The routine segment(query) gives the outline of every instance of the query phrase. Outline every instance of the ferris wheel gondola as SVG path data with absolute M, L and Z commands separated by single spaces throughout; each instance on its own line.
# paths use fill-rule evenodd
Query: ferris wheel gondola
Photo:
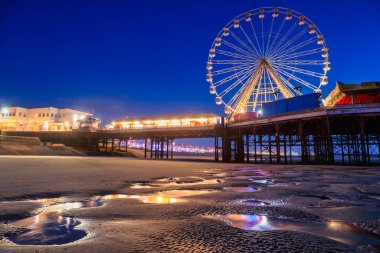
M 210 93 L 216 96 L 216 104 L 225 106 L 225 113 L 230 116 L 244 112 L 256 112 L 262 109 L 262 104 L 280 99 L 293 97 L 312 92 L 321 92 L 321 87 L 328 83 L 327 73 L 330 69 L 329 52 L 324 36 L 316 25 L 309 18 L 293 10 L 274 7 L 262 7 L 242 14 L 231 20 L 218 34 L 214 41 L 210 50 L 206 68 L 207 72 L 207 80 L 210 84 Z

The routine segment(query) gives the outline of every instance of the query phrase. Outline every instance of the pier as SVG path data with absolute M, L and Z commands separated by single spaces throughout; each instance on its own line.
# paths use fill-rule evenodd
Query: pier
M 242 122 L 226 124 L 216 123 L 212 125 L 198 126 L 157 127 L 138 129 L 116 129 L 110 130 L 100 129 L 94 132 L 78 131 L 57 132 L 51 131 L 42 132 L 10 131 L 5 135 L 38 137 L 43 142 L 62 143 L 69 146 L 85 148 L 90 151 L 108 152 L 121 151 L 128 151 L 127 140 L 144 140 L 144 157 L 148 159 L 173 159 L 173 143 L 175 139 L 184 138 L 214 138 L 215 148 L 215 161 L 244 163 L 295 164 L 332 164 L 355 165 L 368 165 L 379 164 L 380 132 L 380 104 L 354 104 L 352 105 L 342 105 L 331 108 L 320 108 L 270 116 Z

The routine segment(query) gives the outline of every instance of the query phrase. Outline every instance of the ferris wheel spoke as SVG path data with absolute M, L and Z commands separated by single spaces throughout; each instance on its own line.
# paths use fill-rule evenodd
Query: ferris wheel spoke
M 244 70 L 237 72 L 234 74 L 220 80 L 214 83 L 213 83 L 216 87 L 221 85 L 232 80 L 236 78 L 238 78 L 243 75 L 250 71 L 250 69 L 246 70 Z
M 280 63 L 284 65 L 297 65 L 301 66 L 314 65 L 319 65 L 323 66 L 324 64 L 324 60 L 294 60 L 278 61 L 274 60 L 276 61 L 270 61 L 271 64 L 275 64 Z
M 236 87 L 240 84 L 246 79 L 250 77 L 254 71 L 255 70 L 253 70 L 249 72 L 240 78 L 232 84 L 229 86 L 218 95 L 221 97 L 223 97 Z
M 243 89 L 241 89 L 239 94 L 234 101 L 231 106 L 234 109 L 235 113 L 239 113 L 241 110 L 243 106 L 239 106 L 245 103 L 243 102 L 242 102 L 244 95 L 245 90 Z M 246 86 L 245 89 L 247 89 L 246 87 L 248 86 Z
M 303 94 L 291 84 L 282 74 L 277 71 L 277 74 L 279 78 L 284 84 L 294 92 L 294 94 L 301 95 Z M 278 94 L 277 97 L 279 98 Z
M 265 52 L 268 52 L 268 48 L 270 43 L 272 31 L 275 18 L 276 17 L 272 17 L 272 20 L 270 30 L 268 37 L 268 42 L 267 40 Z
M 269 51 L 269 55 L 272 55 L 278 48 L 279 47 L 285 42 L 288 37 L 293 31 L 295 28 L 296 26 L 297 28 L 297 23 L 294 23 L 293 25 L 280 40 L 274 47 L 270 53 Z
M 321 50 L 320 48 L 316 48 L 316 49 L 305 50 L 305 51 L 289 54 L 281 56 L 275 57 L 274 60 L 288 60 L 305 56 L 316 54 L 321 52 Z
M 248 78 L 244 83 L 242 86 L 237 92 L 226 104 L 228 106 L 235 110 L 235 107 L 232 105 L 234 104 L 236 100 L 238 100 L 245 88 L 249 83 L 252 79 L 250 78 Z
M 275 64 L 274 66 L 279 67 L 277 68 L 288 70 L 290 71 L 299 73 L 315 77 L 320 78 L 324 75 L 323 74 L 316 72 L 295 67 L 284 65 Z
M 247 34 L 245 30 L 242 26 L 241 24 L 240 27 L 240 28 L 242 32 L 246 38 L 250 45 L 251 45 L 255 52 L 255 55 L 258 57 L 260 57 L 260 53 L 259 48 L 258 50 L 252 41 Z
M 284 77 L 279 73 L 278 74 L 281 79 L 294 93 L 298 95 L 302 95 L 302 94 L 299 89 L 297 89 Z
M 251 66 L 247 65 L 236 65 L 238 66 L 234 65 L 236 66 L 220 69 L 213 71 L 211 71 L 212 75 L 214 76 L 222 74 L 224 74 L 232 72 L 239 70 L 246 69 L 246 68 Z
M 273 46 L 274 46 L 277 39 L 283 28 L 285 24 L 286 19 L 284 18 L 278 30 L 277 31 L 276 35 L 274 37 L 268 50 L 268 53 L 272 51 Z
M 241 59 L 247 60 L 251 60 L 251 57 L 250 57 L 243 55 L 235 53 L 230 52 L 228 51 L 216 49 L 215 52 L 225 56 L 228 56 Z
M 237 51 L 243 54 L 243 55 L 247 55 L 247 56 L 251 57 L 252 54 L 249 52 L 237 46 L 236 46 L 233 44 L 223 39 L 220 41 L 229 47 L 236 50 Z
M 276 71 L 288 77 L 289 78 L 290 78 L 299 83 L 313 90 L 315 90 L 318 88 L 312 84 L 311 84 L 308 82 L 299 78 L 296 76 L 283 70 L 277 68 Z
M 307 39 L 307 40 L 300 43 L 287 49 L 285 49 L 275 54 L 278 55 L 284 55 L 289 53 L 290 52 L 295 52 L 300 49 L 308 45 L 309 45 L 314 42 L 318 40 L 317 39 L 318 38 L 314 37 Z
M 258 47 L 259 50 L 261 55 L 263 56 L 264 54 L 263 49 L 261 49 L 259 41 L 257 36 L 256 31 L 252 22 L 252 19 L 250 22 L 251 28 L 254 34 L 256 43 L 257 43 Z
M 238 89 L 240 90 L 236 93 L 235 94 L 226 104 L 228 106 L 234 109 L 233 105 L 235 101 L 236 101 L 241 94 L 243 90 L 244 89 Z M 246 84 L 247 86 L 247 84 L 249 80 L 249 78 L 244 85 L 241 87 L 245 87 Z
M 262 30 L 261 28 L 262 35 L 261 39 L 262 37 L 262 47 L 264 52 L 263 56 L 266 57 L 267 52 L 265 51 L 264 40 L 264 25 L 263 23 L 264 19 L 261 19 L 261 24 Z
M 237 60 L 233 59 L 235 60 L 213 60 L 212 63 L 214 65 L 230 65 L 234 64 L 232 65 L 247 64 L 251 64 L 251 61 L 247 60 Z
M 307 32 L 308 28 L 306 28 L 302 30 L 296 35 L 291 39 L 289 40 L 277 49 L 277 51 L 275 55 L 277 54 L 277 55 L 279 54 L 285 49 L 291 45 L 296 41 L 303 35 Z
M 237 36 L 234 32 L 230 31 L 231 36 L 245 48 L 250 52 L 253 54 L 255 54 L 255 53 L 252 48 L 251 48 Z

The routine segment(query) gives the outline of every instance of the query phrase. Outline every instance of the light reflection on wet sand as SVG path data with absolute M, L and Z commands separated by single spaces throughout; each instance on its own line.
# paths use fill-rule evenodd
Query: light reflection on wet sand
M 164 191 L 151 194 L 147 195 L 138 195 L 116 194 L 112 194 L 101 197 L 105 200 L 122 199 L 136 199 L 143 203 L 150 204 L 171 204 L 181 202 L 185 202 L 186 200 L 182 198 L 185 197 L 211 193 L 214 191 L 208 190 L 172 190 L 168 191 Z
M 242 193 L 250 193 L 254 192 L 258 190 L 257 188 L 250 186 L 244 187 L 240 187 L 236 186 L 238 187 L 230 186 L 232 187 L 225 187 L 222 189 L 229 191 L 237 192 Z
M 24 227 L 30 230 L 18 235 L 10 236 L 9 239 L 13 242 L 23 245 L 39 245 L 62 244 L 72 242 L 80 239 L 86 236 L 86 232 L 74 228 L 81 223 L 77 219 L 70 217 L 65 217 L 62 213 L 67 210 L 84 207 L 81 202 L 70 202 L 68 203 L 53 204 L 48 206 L 38 215 L 17 221 L 11 224 L 13 226 Z M 44 199 L 40 202 L 47 203 L 53 203 L 54 200 Z
M 378 245 L 380 244 L 380 237 L 341 222 L 335 221 L 330 221 L 326 223 L 312 223 L 296 222 L 278 219 L 279 218 L 271 218 L 261 215 L 239 214 L 216 215 L 216 217 L 224 221 L 231 226 L 246 230 L 258 231 L 279 230 L 297 231 L 315 234 L 348 244 L 355 245 L 369 244 Z

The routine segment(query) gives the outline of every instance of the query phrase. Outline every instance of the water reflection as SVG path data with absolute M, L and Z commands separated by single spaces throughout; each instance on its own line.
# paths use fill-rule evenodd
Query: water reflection
M 258 190 L 258 189 L 254 187 L 250 186 L 246 187 L 224 187 L 223 189 L 228 191 L 241 192 L 239 193 L 254 192 Z
M 246 230 L 253 230 L 262 231 L 275 230 L 276 228 L 271 225 L 268 221 L 268 219 L 266 216 L 258 215 L 233 214 L 232 214 L 227 214 L 229 215 L 221 216 L 221 218 L 227 221 L 231 226 L 239 228 Z
M 254 172 L 263 176 L 271 176 L 272 174 L 268 171 L 261 169 L 260 169 L 256 167 L 243 167 L 245 168 L 241 168 L 240 171 L 250 172 Z
M 176 203 L 178 199 L 174 198 L 160 195 L 135 195 L 117 194 L 110 194 L 112 195 L 107 195 L 102 198 L 106 200 L 121 199 L 136 199 L 142 202 L 142 203 L 157 204 L 163 204 Z
M 175 185 L 184 186 L 206 185 L 209 185 L 221 183 L 223 182 L 223 179 L 218 177 L 219 178 L 211 179 L 206 179 L 198 177 L 193 177 L 195 178 L 188 178 L 186 179 L 191 181 L 189 181 L 183 180 L 182 182 L 180 178 L 175 178 L 161 179 L 157 180 L 157 182 L 164 183 L 166 183 L 160 186 L 171 186 Z
M 273 184 L 273 180 L 269 179 L 250 179 L 250 181 L 261 184 Z
M 102 197 L 100 196 L 93 196 L 91 197 L 87 200 L 83 202 L 82 203 L 82 207 L 86 208 L 90 208 L 102 206 L 104 204 L 102 200 Z
M 131 184 L 130 188 L 135 189 L 145 189 L 150 188 L 157 187 L 157 186 L 141 183 L 137 183 L 132 185 Z
M 83 207 L 82 203 L 78 202 L 72 202 L 70 203 L 55 204 L 49 206 L 41 213 L 33 217 L 28 218 L 12 223 L 13 226 L 25 227 L 29 229 L 29 231 L 18 235 L 14 235 L 9 237 L 12 242 L 23 245 L 40 245 L 63 244 L 78 240 L 86 236 L 86 231 L 74 229 L 81 223 L 77 219 L 70 217 L 66 217 L 62 215 L 62 211 Z M 44 203 L 50 203 L 50 201 L 43 200 Z
M 27 228 L 29 231 L 16 235 L 10 236 L 9 240 L 17 244 L 24 245 L 43 245 L 64 244 L 76 241 L 86 236 L 86 231 L 75 229 L 81 222 L 75 218 L 65 216 L 63 213 L 68 210 L 82 208 L 91 208 L 103 205 L 102 196 L 93 196 L 85 201 L 69 202 L 64 202 L 69 199 L 63 197 L 57 198 L 45 198 L 34 200 L 38 202 L 45 204 L 44 210 L 40 214 L 11 223 L 14 226 Z
M 279 218 L 270 218 L 266 216 L 258 215 L 236 214 L 230 214 L 226 215 L 221 215 L 216 217 L 223 220 L 234 227 L 246 230 L 264 231 L 277 229 L 303 232 L 310 233 L 325 237 L 348 244 L 355 245 L 362 245 L 367 244 L 376 245 L 380 245 L 380 237 L 344 223 L 336 221 L 332 221 L 325 223 L 314 223 L 296 222 L 278 219 Z
M 103 197 L 104 200 L 121 199 L 134 199 L 138 200 L 143 203 L 150 204 L 169 204 L 187 201 L 182 197 L 187 197 L 189 196 L 205 194 L 213 192 L 212 190 L 170 190 L 168 191 L 164 191 L 146 195 L 136 195 L 116 194 L 112 194 L 104 196 Z
M 56 203 L 60 202 L 64 202 L 66 199 L 63 197 L 58 197 L 56 198 L 45 198 L 37 199 L 36 202 L 38 202 L 46 204 Z

